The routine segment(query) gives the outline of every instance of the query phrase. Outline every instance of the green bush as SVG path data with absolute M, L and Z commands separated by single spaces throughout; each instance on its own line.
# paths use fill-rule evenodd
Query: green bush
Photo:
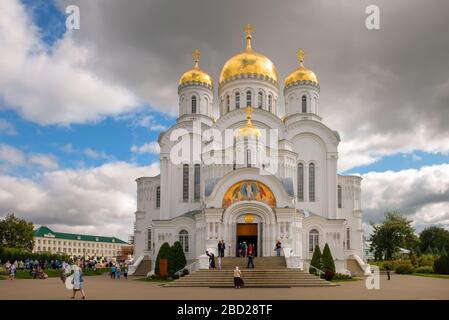
M 414 270 L 415 273 L 419 273 L 432 274 L 434 273 L 433 267 L 431 266 L 421 266 L 423 267 L 419 267 Z
M 449 256 L 447 255 L 442 255 L 437 259 L 435 260 L 433 268 L 435 272 L 435 273 L 440 274 L 445 274 L 445 275 L 449 274 Z
M 174 277 L 174 273 L 180 270 L 186 266 L 186 258 L 181 243 L 177 240 L 171 248 L 170 246 L 170 251 L 168 264 L 169 274 Z
M 309 273 L 314 274 L 317 272 L 316 269 L 314 269 L 316 268 L 320 269 L 321 269 L 321 251 L 319 246 L 317 244 L 316 246 L 313 253 L 312 259 L 310 263 L 311 267 L 309 267 Z M 314 268 L 312 268 L 313 267 L 311 266 L 316 267 Z
M 352 276 L 350 275 L 338 273 L 335 273 L 333 280 L 351 280 L 352 278 Z
M 413 273 L 414 269 L 413 265 L 408 261 L 404 261 L 397 265 L 395 269 L 394 268 L 395 273 L 400 274 L 409 274 Z
M 160 275 L 160 259 L 169 259 L 170 253 L 170 245 L 166 242 L 164 243 L 163 243 L 159 250 L 158 254 L 156 259 L 155 272 L 156 275 Z
M 425 254 L 427 255 L 422 255 L 418 260 L 418 264 L 420 267 L 425 266 L 432 266 L 434 265 L 435 257 L 433 255 Z

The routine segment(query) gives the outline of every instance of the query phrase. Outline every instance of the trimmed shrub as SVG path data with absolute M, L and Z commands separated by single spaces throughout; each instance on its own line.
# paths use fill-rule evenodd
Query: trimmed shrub
M 395 273 L 400 274 L 409 274 L 413 273 L 414 269 L 412 264 L 408 261 L 403 261 L 405 262 L 402 262 L 398 265 L 396 267 L 394 270 L 395 270 Z
M 435 273 L 440 274 L 449 274 L 449 256 L 447 255 L 442 255 L 437 259 L 435 260 L 433 268 Z
M 155 274 L 160 275 L 160 259 L 169 259 L 170 251 L 170 245 L 166 242 L 164 243 L 163 243 L 159 250 L 156 260 L 155 270 Z
M 316 246 L 313 253 L 312 259 L 310 263 L 311 267 L 309 267 L 309 273 L 314 274 L 316 274 L 317 271 L 313 268 L 312 267 L 312 266 L 316 268 L 321 269 L 321 251 L 319 246 L 317 244 Z
M 434 273 L 433 267 L 431 266 L 421 266 L 423 267 L 419 267 L 414 270 L 415 273 L 419 273 L 432 274 Z
M 47 260 L 49 262 L 52 260 L 69 261 L 69 255 L 63 255 L 53 254 L 50 252 L 37 253 L 33 253 L 28 250 L 17 248 L 6 248 L 0 246 L 0 260 L 4 263 L 9 260 L 11 263 L 16 260 L 19 261 L 21 260 L 24 261 L 27 259 L 38 260 L 43 261 Z
M 174 273 L 180 270 L 186 266 L 186 259 L 181 243 L 177 240 L 172 247 L 170 247 L 169 261 L 168 262 L 169 273 L 172 277 Z
M 352 276 L 347 274 L 335 273 L 334 278 L 333 276 L 333 280 L 351 280 L 352 278 Z
M 435 259 L 433 255 L 425 254 L 427 255 L 423 255 L 418 259 L 418 263 L 420 267 L 425 266 L 433 266 L 434 264 Z
M 327 243 L 326 244 L 324 248 L 321 260 L 322 264 L 322 269 L 325 273 L 325 279 L 328 281 L 332 280 L 336 272 L 335 267 L 334 259 L 333 258 L 329 247 Z

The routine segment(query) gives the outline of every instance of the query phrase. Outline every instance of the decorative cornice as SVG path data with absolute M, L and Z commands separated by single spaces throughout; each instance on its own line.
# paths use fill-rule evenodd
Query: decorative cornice
M 254 79 L 266 81 L 272 84 L 278 88 L 279 90 L 279 84 L 277 81 L 270 77 L 263 75 L 255 73 L 245 73 L 243 74 L 239 74 L 232 77 L 227 78 L 219 83 L 218 89 L 220 90 L 225 84 L 232 82 L 236 80 L 249 79 Z
M 183 83 L 178 86 L 178 94 L 179 94 L 181 90 L 187 87 L 193 86 L 197 86 L 203 87 L 212 91 L 213 91 L 213 86 L 212 86 L 208 84 L 203 82 L 193 81 L 189 81 Z
M 302 81 L 297 81 L 292 83 L 287 86 L 284 87 L 284 92 L 288 89 L 289 89 L 296 86 L 305 85 L 309 85 L 314 87 L 318 89 L 318 91 L 320 90 L 320 86 L 319 83 L 314 82 L 309 80 L 300 80 Z

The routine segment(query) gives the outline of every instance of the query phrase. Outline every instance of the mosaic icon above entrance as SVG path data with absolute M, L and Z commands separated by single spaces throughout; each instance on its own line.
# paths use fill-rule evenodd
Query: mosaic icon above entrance
M 269 188 L 264 184 L 258 181 L 252 180 L 245 180 L 237 183 L 232 186 L 227 190 L 223 199 L 222 206 L 224 208 L 228 207 L 232 204 L 239 201 L 246 200 L 251 200 L 263 202 L 272 207 L 276 207 L 276 200 L 274 195 L 270 188 Z

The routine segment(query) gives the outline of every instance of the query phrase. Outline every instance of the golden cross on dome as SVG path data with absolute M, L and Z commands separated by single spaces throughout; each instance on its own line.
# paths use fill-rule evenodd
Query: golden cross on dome
M 247 116 L 247 126 L 252 126 L 251 120 L 252 116 L 252 108 L 251 106 L 247 106 L 246 110 Z
M 201 53 L 200 49 L 196 48 L 193 52 L 193 54 L 192 55 L 195 63 L 195 67 L 199 67 L 199 64 Z
M 300 66 L 303 66 L 304 57 L 304 53 L 303 49 L 299 49 L 298 53 L 297 51 L 297 56 L 299 60 L 300 64 Z
M 254 30 L 254 29 L 253 25 L 249 24 L 247 24 L 246 26 L 245 24 L 244 30 L 247 34 L 246 38 L 247 40 L 247 49 L 251 49 L 251 34 Z

